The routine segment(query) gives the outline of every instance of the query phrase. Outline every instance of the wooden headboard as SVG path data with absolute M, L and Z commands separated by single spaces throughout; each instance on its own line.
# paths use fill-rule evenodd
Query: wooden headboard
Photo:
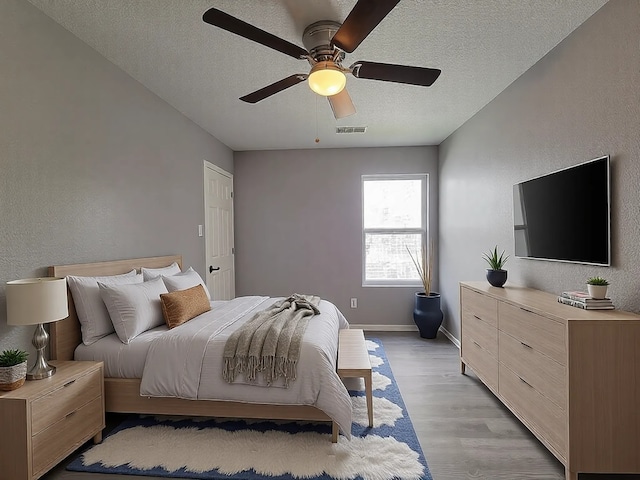
M 152 257 L 82 264 L 51 266 L 48 270 L 49 276 L 64 278 L 68 275 L 85 276 L 96 276 L 115 275 L 125 273 L 135 269 L 139 271 L 141 267 L 152 268 L 166 267 L 176 261 L 182 269 L 182 255 L 173 255 L 171 256 Z M 49 346 L 50 350 L 50 359 L 55 360 L 73 360 L 75 348 L 81 343 L 81 330 L 71 294 L 68 290 L 69 317 L 49 324 L 50 336 Z

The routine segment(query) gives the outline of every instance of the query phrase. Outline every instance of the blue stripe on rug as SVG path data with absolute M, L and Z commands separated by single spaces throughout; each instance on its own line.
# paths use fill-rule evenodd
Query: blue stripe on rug
M 326 423 L 275 421 L 228 420 L 222 419 L 148 416 L 132 416 L 113 429 L 99 445 L 91 446 L 67 466 L 67 470 L 82 472 L 192 479 L 225 480 L 361 480 L 433 480 L 380 340 L 367 339 L 373 372 L 374 428 L 368 427 L 365 396 L 363 390 L 349 390 L 353 401 L 352 439 L 348 442 L 342 435 L 338 444 L 330 444 L 331 426 Z

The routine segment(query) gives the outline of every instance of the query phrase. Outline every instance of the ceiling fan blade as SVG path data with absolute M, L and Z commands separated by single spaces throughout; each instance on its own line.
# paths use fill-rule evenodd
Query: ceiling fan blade
M 393 82 L 423 86 L 431 86 L 440 75 L 442 70 L 423 67 L 409 66 L 382 63 L 362 61 L 358 61 L 350 67 L 355 77 L 376 80 Z
M 371 32 L 393 9 L 398 4 L 400 0 L 358 0 L 358 1 L 332 39 L 332 44 L 349 53 L 353 52 L 359 45 Z
M 335 95 L 327 97 L 333 112 L 335 118 L 338 119 L 346 117 L 352 115 L 356 113 L 355 107 L 345 87 L 341 92 Z
M 243 101 L 249 103 L 256 103 L 266 98 L 306 80 L 307 76 L 306 74 L 295 74 L 255 91 L 240 98 Z
M 211 8 L 203 14 L 203 21 L 268 47 L 298 59 L 305 59 L 309 54 L 305 49 L 247 23 L 215 8 Z

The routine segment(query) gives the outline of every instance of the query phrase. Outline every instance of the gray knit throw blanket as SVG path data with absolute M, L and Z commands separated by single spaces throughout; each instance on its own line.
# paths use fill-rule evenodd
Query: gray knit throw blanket
M 319 296 L 294 294 L 258 313 L 244 325 L 230 335 L 225 345 L 224 352 L 223 378 L 230 383 L 234 382 L 238 375 L 243 375 L 248 382 L 256 382 L 257 374 L 262 373 L 267 386 L 271 385 L 278 379 L 282 377 L 286 388 L 296 377 L 296 368 L 303 336 L 311 316 L 319 313 L 318 307 L 320 300 Z

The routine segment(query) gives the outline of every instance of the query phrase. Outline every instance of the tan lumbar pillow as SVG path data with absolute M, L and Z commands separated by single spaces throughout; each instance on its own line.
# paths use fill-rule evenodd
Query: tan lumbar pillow
M 201 284 L 190 288 L 160 295 L 162 307 L 163 316 L 169 329 L 176 327 L 211 309 L 209 301 L 205 291 Z

